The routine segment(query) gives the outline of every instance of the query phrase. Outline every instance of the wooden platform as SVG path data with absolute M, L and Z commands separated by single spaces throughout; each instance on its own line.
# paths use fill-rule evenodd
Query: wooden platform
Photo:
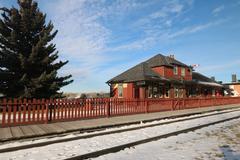
M 12 140 L 18 140 L 26 138 L 44 136 L 69 132 L 76 131 L 88 130 L 96 128 L 101 128 L 114 126 L 126 124 L 134 124 L 149 121 L 162 119 L 172 117 L 187 115 L 195 113 L 201 113 L 216 110 L 222 110 L 228 108 L 240 108 L 240 104 L 236 104 L 238 105 L 233 105 L 215 106 L 199 108 L 172 111 L 160 112 L 151 113 L 147 114 L 141 114 L 125 116 L 112 117 L 108 118 L 104 118 L 85 120 L 66 122 L 60 122 L 48 124 L 40 124 L 21 126 L 2 128 L 0 128 L 0 142 Z

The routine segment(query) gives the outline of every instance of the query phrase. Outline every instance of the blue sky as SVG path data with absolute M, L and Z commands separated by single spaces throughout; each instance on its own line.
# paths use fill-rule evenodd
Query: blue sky
M 59 74 L 63 75 L 72 74 L 74 81 L 71 85 L 64 87 L 62 91 L 72 92 L 108 91 L 109 87 L 105 82 L 125 70 L 159 53 L 166 55 L 174 54 L 177 59 L 187 64 L 201 64 L 196 70 L 208 76 L 215 76 L 218 81 L 229 82 L 231 79 L 231 74 L 235 72 L 240 80 L 240 0 L 179 0 L 84 0 L 38 0 L 40 9 L 47 14 L 47 21 L 51 20 L 59 31 L 57 36 L 54 41 L 57 45 L 59 51 L 60 59 L 69 60 L 67 65 L 63 67 Z M 0 6 L 16 6 L 16 0 L 0 0 Z

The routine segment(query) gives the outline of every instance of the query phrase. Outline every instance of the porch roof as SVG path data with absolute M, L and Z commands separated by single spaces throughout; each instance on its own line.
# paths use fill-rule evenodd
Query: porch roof
M 221 84 L 216 81 L 201 74 L 197 72 L 193 72 L 192 75 L 192 81 L 196 83 L 197 84 L 206 86 L 219 87 L 223 87 L 225 86 Z

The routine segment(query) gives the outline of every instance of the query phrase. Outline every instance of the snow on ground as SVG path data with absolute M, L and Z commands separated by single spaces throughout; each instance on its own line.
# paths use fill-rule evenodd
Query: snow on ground
M 205 128 L 192 132 L 156 141 L 145 144 L 139 145 L 119 152 L 106 155 L 95 158 L 98 160 L 121 160 L 125 159 L 132 160 L 191 160 L 240 160 L 240 119 L 238 119 Z
M 48 146 L 17 151 L 8 153 L 4 153 L 0 154 L 0 160 L 9 159 L 34 159 L 38 160 L 47 159 L 63 159 L 77 155 L 83 154 L 102 149 L 109 148 L 109 147 L 127 143 L 171 132 L 195 126 L 199 124 L 203 124 L 235 116 L 240 115 L 240 110 L 235 112 L 227 113 L 223 115 L 217 115 L 209 117 L 202 118 L 170 124 L 159 126 L 120 133 L 89 138 L 87 139 L 82 139 L 63 143 L 53 144 Z M 208 136 L 202 133 L 195 132 L 187 134 L 183 134 L 175 137 L 166 139 L 160 141 L 159 140 L 160 144 L 157 143 L 158 141 L 146 144 L 148 146 L 144 148 L 145 145 L 136 146 L 138 149 L 127 149 L 121 152 L 115 154 L 111 154 L 104 156 L 98 158 L 100 159 L 116 159 L 118 157 L 124 156 L 118 159 L 158 159 L 162 157 L 162 159 L 184 159 L 195 155 L 199 152 L 194 153 L 194 147 L 199 149 L 203 148 L 207 153 L 209 146 L 207 145 L 206 147 L 203 145 L 210 144 L 216 144 L 213 142 L 218 142 L 215 137 L 209 138 L 212 133 L 210 130 L 216 131 L 218 126 L 219 125 L 214 125 L 216 126 L 209 127 L 204 130 L 209 131 L 209 135 Z M 219 126 L 225 127 L 232 123 L 224 123 Z M 222 156 L 219 152 L 216 156 Z M 223 150 L 227 148 L 226 146 L 223 146 Z M 209 157 L 203 157 L 204 159 Z M 239 122 L 239 120 L 235 122 Z M 240 133 L 238 129 L 238 133 Z

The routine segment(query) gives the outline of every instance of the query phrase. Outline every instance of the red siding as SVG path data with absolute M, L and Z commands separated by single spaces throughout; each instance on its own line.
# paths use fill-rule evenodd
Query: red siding
M 128 83 L 127 86 L 127 97 L 124 98 L 134 98 L 133 93 L 134 88 L 132 87 L 134 87 L 133 83 Z
M 159 67 L 155 67 L 151 69 L 153 70 L 157 73 L 162 76 L 165 76 L 165 67 L 163 66 Z
M 173 77 L 173 68 L 171 67 L 166 67 L 166 65 L 164 71 L 165 69 L 165 77 L 168 78 Z
M 177 70 L 178 74 L 176 75 L 173 74 L 173 69 L 174 68 L 165 66 L 161 66 L 159 67 L 155 67 L 151 69 L 160 75 L 167 78 L 171 78 L 180 79 L 182 78 L 181 74 L 181 72 L 182 66 L 177 66 Z M 185 80 L 192 80 L 192 76 L 188 67 L 184 67 L 185 71 L 185 76 L 183 78 Z
M 133 93 L 134 88 L 132 87 L 134 87 L 133 83 L 125 83 L 123 86 L 123 97 L 118 97 L 118 87 L 115 86 L 118 84 L 114 84 L 112 85 L 113 93 L 113 97 L 116 98 L 134 98 Z
M 185 74 L 186 72 L 185 80 L 192 80 L 192 73 L 191 73 L 189 68 L 184 68 L 186 69 Z

